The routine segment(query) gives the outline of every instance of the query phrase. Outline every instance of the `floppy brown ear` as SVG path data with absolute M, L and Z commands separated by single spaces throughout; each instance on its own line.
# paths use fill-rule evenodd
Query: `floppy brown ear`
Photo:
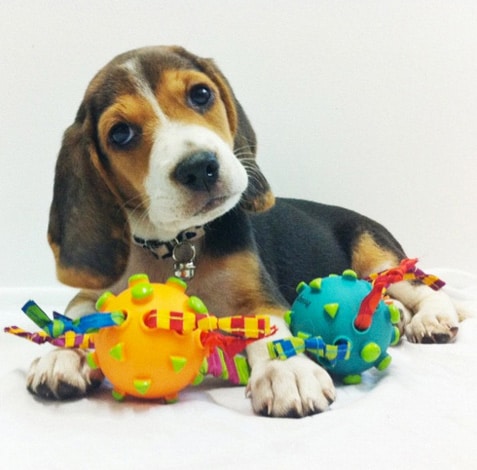
M 255 133 L 241 105 L 235 96 L 229 83 L 213 60 L 200 58 L 177 46 L 176 52 L 192 61 L 195 65 L 210 77 L 218 87 L 221 94 L 221 98 L 225 104 L 230 127 L 234 135 L 234 152 L 241 161 L 247 172 L 249 177 L 248 187 L 243 194 L 239 205 L 247 211 L 256 212 L 266 211 L 274 205 L 275 199 L 269 184 L 258 165 L 256 159 L 257 142 Z
M 261 170 L 256 161 L 256 151 L 257 143 L 254 131 L 240 103 L 235 99 L 235 107 L 237 114 L 237 128 L 234 141 L 234 152 L 242 162 L 248 174 L 248 184 L 247 188 L 243 194 L 239 205 L 244 209 L 251 212 L 262 212 L 271 208 L 275 202 L 275 198 L 268 182 Z
M 65 132 L 62 147 L 57 159 L 53 198 L 50 210 L 50 217 L 48 231 L 48 239 L 55 256 L 58 279 L 64 283 L 75 287 L 95 289 L 103 289 L 115 282 L 124 272 L 129 254 L 129 227 L 124 213 L 118 200 L 108 187 L 94 163 L 99 161 L 92 137 L 91 123 L 84 109 L 80 108 L 76 122 Z

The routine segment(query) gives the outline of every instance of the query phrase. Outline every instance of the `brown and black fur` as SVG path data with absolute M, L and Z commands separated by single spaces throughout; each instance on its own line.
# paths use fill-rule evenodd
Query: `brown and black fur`
M 231 146 L 233 152 L 248 174 L 248 183 L 237 206 L 205 224 L 205 236 L 197 242 L 197 272 L 189 286 L 189 293 L 199 295 L 215 315 L 266 313 L 281 316 L 295 297 L 295 287 L 300 282 L 352 268 L 362 277 L 397 264 L 406 256 L 402 247 L 383 226 L 357 213 L 341 208 L 301 200 L 274 198 L 266 179 L 256 163 L 256 138 L 252 127 L 225 77 L 211 60 L 200 58 L 178 47 L 143 48 L 120 55 L 97 74 L 88 88 L 73 125 L 66 131 L 57 164 L 48 235 L 56 260 L 59 279 L 64 283 L 84 289 L 70 305 L 70 310 L 87 301 L 91 305 L 101 290 L 108 289 L 119 291 L 125 288 L 129 270 L 138 268 L 150 275 L 152 282 L 164 282 L 172 273 L 172 260 L 158 261 L 131 243 L 133 228 L 128 221 L 128 212 L 146 213 L 148 201 L 144 194 L 144 179 L 148 174 L 156 127 L 160 125 L 144 97 L 137 97 L 138 85 L 136 78 L 123 64 L 133 60 L 143 83 L 150 89 L 169 118 L 184 122 L 193 122 L 212 130 Z M 320 378 L 326 401 L 305 397 L 300 405 L 296 397 L 284 402 L 266 391 L 261 377 L 252 377 L 250 388 L 256 412 L 274 415 L 305 415 L 321 411 L 334 396 L 330 383 Z M 182 94 L 169 91 L 182 84 L 179 80 L 193 79 L 198 73 L 208 81 L 217 99 L 207 108 L 196 110 L 176 99 Z M 137 129 L 137 138 L 126 148 L 115 148 L 108 139 L 109 114 L 115 105 L 123 109 Z M 452 319 L 442 329 L 420 328 L 414 339 L 421 341 L 427 338 L 446 342 L 455 336 L 456 327 Z M 34 370 L 30 373 L 29 386 L 34 393 L 63 399 L 60 393 Z M 401 301 L 416 312 L 428 294 L 403 286 L 398 293 Z M 251 362 L 261 374 L 275 376 L 276 364 L 268 364 L 262 353 L 253 351 Z M 211 188 L 190 188 L 185 183 L 183 191 L 201 196 Z M 67 396 L 84 393 L 84 386 L 69 385 Z

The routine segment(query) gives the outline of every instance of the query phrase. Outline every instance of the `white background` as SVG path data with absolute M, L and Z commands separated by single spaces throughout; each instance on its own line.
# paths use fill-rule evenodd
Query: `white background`
M 318 1 L 207 0 L 199 1 L 8 1 L 0 0 L 0 281 L 0 286 L 56 286 L 53 259 L 45 239 L 55 160 L 63 130 L 72 122 L 88 82 L 96 71 L 119 52 L 148 44 L 181 44 L 197 54 L 213 57 L 228 77 L 258 133 L 260 163 L 277 194 L 305 198 L 346 206 L 364 213 L 387 225 L 402 243 L 410 256 L 420 257 L 423 265 L 473 270 L 477 263 L 476 245 L 477 71 L 477 1 L 464 1 Z

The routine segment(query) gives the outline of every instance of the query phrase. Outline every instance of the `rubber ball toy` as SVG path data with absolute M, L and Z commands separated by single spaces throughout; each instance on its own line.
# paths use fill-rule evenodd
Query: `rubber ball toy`
M 382 371 L 391 364 L 391 357 L 387 352 L 388 347 L 399 342 L 399 331 L 396 325 L 400 319 L 400 312 L 393 304 L 380 300 L 371 315 L 359 317 L 360 306 L 372 290 L 372 283 L 359 279 L 354 271 L 346 269 L 341 276 L 336 275 L 312 280 L 309 284 L 302 282 L 297 287 L 298 295 L 286 317 L 289 326 L 294 337 L 272 342 L 271 353 L 283 359 L 304 351 L 332 374 L 339 377 L 347 384 L 361 383 L 361 372 L 374 367 Z
M 100 297 L 96 305 L 97 311 L 75 320 L 54 311 L 52 319 L 31 299 L 21 309 L 40 328 L 40 332 L 28 332 L 16 326 L 7 327 L 4 331 L 40 344 L 47 342 L 62 348 L 82 348 L 92 350 L 86 358 L 91 368 L 100 368 L 113 387 L 113 395 L 118 401 L 127 396 L 150 399 L 162 399 L 169 403 L 175 402 L 180 391 L 189 385 L 199 384 L 206 375 L 223 378 L 234 384 L 246 384 L 251 372 L 245 356 L 238 354 L 251 342 L 274 334 L 276 330 L 267 315 L 236 315 L 219 318 L 209 313 L 204 303 L 198 297 L 186 294 L 187 284 L 182 280 L 171 276 L 165 283 L 152 283 L 146 274 L 137 274 L 129 278 L 128 288 L 117 295 L 107 291 Z

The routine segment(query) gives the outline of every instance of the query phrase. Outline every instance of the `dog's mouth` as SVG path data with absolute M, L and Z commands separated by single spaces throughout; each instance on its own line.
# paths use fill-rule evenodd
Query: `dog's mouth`
M 222 196 L 218 197 L 214 197 L 208 200 L 194 215 L 196 216 L 205 214 L 223 205 L 229 198 L 230 197 L 225 196 Z
M 188 203 L 167 212 L 157 207 L 153 210 L 149 210 L 149 220 L 151 223 L 150 231 L 154 234 L 147 237 L 162 240 L 171 240 L 175 238 L 177 234 L 194 226 L 202 226 L 209 223 L 229 211 L 240 201 L 241 193 L 235 192 L 233 193 L 223 193 L 214 195 L 210 194 L 204 198 L 196 195 L 190 199 Z M 143 227 L 142 230 L 135 230 L 135 234 L 143 238 L 143 234 L 148 232 Z M 140 225 L 140 221 L 135 220 L 132 224 L 136 227 Z M 162 217 L 157 217 L 158 213 Z M 132 217 L 136 216 L 134 213 Z

